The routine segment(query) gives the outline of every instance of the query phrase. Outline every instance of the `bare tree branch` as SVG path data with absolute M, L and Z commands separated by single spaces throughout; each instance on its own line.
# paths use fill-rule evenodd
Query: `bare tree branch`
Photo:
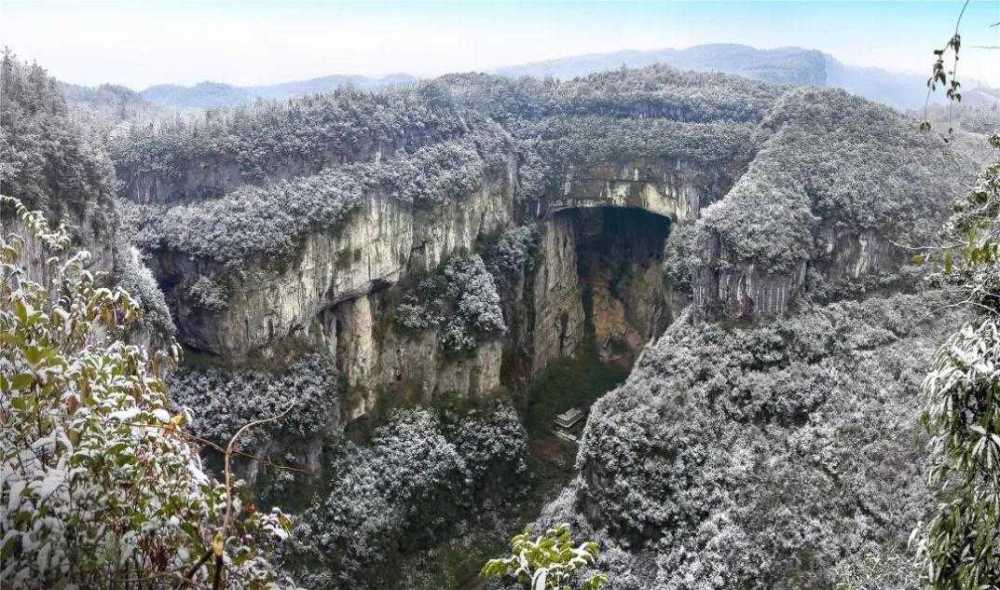
M 226 448 L 224 456 L 224 480 L 226 491 L 226 509 L 222 526 L 217 533 L 217 538 L 221 538 L 221 546 L 217 547 L 213 539 L 213 551 L 216 556 L 215 562 L 216 566 L 213 583 L 213 590 L 221 590 L 222 571 L 224 563 L 224 546 L 232 520 L 233 495 L 232 484 L 231 458 L 234 453 L 234 447 L 237 440 L 244 432 L 256 426 L 280 420 L 294 408 L 293 403 L 280 414 L 275 416 L 250 422 L 239 429 L 230 440 Z

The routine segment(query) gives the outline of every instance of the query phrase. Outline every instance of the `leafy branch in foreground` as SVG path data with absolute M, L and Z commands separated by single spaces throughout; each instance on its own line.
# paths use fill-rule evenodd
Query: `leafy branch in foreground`
M 512 556 L 488 560 L 481 572 L 482 577 L 513 578 L 524 588 L 531 590 L 597 590 L 608 581 L 607 575 L 599 572 L 593 573 L 584 581 L 575 586 L 571 586 L 579 577 L 583 570 L 593 565 L 599 553 L 597 543 L 585 542 L 575 547 L 568 525 L 563 524 L 548 530 L 545 534 L 532 540 L 527 531 L 514 537 L 511 542 Z
M 924 384 L 926 404 L 922 420 L 931 435 L 929 483 L 939 499 L 930 522 L 914 529 L 920 570 L 929 587 L 938 590 L 996 589 L 1000 580 L 1000 255 L 1000 160 L 987 168 L 965 200 L 957 205 L 951 228 L 966 241 L 954 265 L 946 266 L 946 278 L 959 285 L 975 315 L 959 332 L 951 336 L 938 352 Z M 1000 136 L 991 138 L 992 146 L 1000 148 Z
M 232 482 L 220 483 L 204 473 L 196 446 L 184 431 L 185 415 L 171 415 L 163 374 L 177 361 L 177 354 L 153 353 L 125 342 L 124 333 L 139 317 L 138 305 L 124 290 L 99 287 L 96 278 L 85 269 L 87 253 L 68 253 L 65 229 L 50 230 L 42 215 L 28 210 L 14 199 L 0 196 L 0 206 L 17 211 L 14 226 L 23 235 L 0 236 L 0 490 L 0 579 L 18 588 L 127 588 L 204 587 L 211 577 L 228 588 L 267 588 L 279 580 L 267 556 L 273 542 L 284 538 L 290 523 L 280 511 L 263 514 L 234 494 Z M 210 571 L 208 558 L 217 556 L 214 572 Z
M 933 50 L 935 58 L 931 75 L 927 82 L 927 95 L 925 99 L 923 123 L 919 126 L 924 130 L 930 130 L 930 123 L 928 119 L 928 109 L 931 93 L 937 89 L 938 83 L 946 88 L 946 95 L 949 101 L 949 135 L 953 130 L 950 124 L 951 113 L 950 106 L 951 102 L 961 102 L 962 95 L 960 89 L 961 85 L 958 79 L 958 66 L 961 43 L 960 27 L 962 20 L 971 0 L 965 0 L 955 25 L 955 31 L 943 48 Z M 944 61 L 946 53 L 950 50 L 952 51 L 953 62 L 950 70 L 946 70 Z

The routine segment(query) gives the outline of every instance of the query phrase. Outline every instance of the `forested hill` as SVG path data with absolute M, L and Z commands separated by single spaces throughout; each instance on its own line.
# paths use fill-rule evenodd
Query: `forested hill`
M 231 107 L 249 104 L 258 99 L 273 100 L 282 100 L 314 94 L 328 93 L 340 88 L 348 87 L 363 90 L 375 90 L 389 86 L 412 83 L 416 79 L 405 74 L 395 74 L 384 77 L 374 78 L 357 75 L 333 75 L 297 81 L 255 86 L 239 86 L 207 81 L 191 86 L 167 84 L 152 86 L 143 90 L 139 94 L 146 100 L 158 105 L 180 109 L 198 109 Z
M 684 49 L 669 49 L 645 51 L 630 50 L 611 53 L 584 55 L 500 68 L 497 73 L 509 77 L 526 76 L 566 79 L 621 67 L 642 67 L 659 63 L 687 70 L 724 73 L 780 84 L 827 86 L 845 89 L 849 92 L 903 110 L 920 108 L 924 105 L 926 75 L 894 72 L 876 68 L 854 66 L 843 64 L 832 56 L 819 51 L 793 47 L 764 50 L 737 44 L 707 44 Z M 931 99 L 934 104 L 943 102 L 943 96 L 933 94 Z M 966 90 L 974 91 L 974 84 L 966 80 Z
M 0 104 L 0 194 L 15 195 L 31 208 L 41 210 L 50 220 L 66 220 L 72 227 L 73 235 L 79 243 L 90 249 L 102 267 L 110 267 L 116 225 L 113 209 L 114 178 L 112 164 L 102 146 L 88 138 L 80 124 L 73 120 L 60 84 L 39 65 L 22 63 L 9 50 L 5 50 L 0 61 L 0 72 L 3 94 Z

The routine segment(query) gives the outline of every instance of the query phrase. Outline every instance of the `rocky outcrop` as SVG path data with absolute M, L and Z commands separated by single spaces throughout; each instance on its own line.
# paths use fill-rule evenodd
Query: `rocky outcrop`
M 500 230 L 512 221 L 512 183 L 509 174 L 486 180 L 482 189 L 469 196 L 460 207 L 445 204 L 428 211 L 381 194 L 373 194 L 335 231 L 311 232 L 291 260 L 254 260 L 236 270 L 188 257 L 180 253 L 168 252 L 156 257 L 157 275 L 170 287 L 167 294 L 177 314 L 181 340 L 191 347 L 237 361 L 254 352 L 264 352 L 288 337 L 304 334 L 321 311 L 397 282 L 404 277 L 436 266 L 455 252 L 472 249 L 477 239 Z M 219 296 L 206 302 L 197 282 L 208 279 Z
M 391 313 L 389 305 L 380 294 L 370 294 L 344 302 L 333 308 L 333 322 L 330 339 L 341 375 L 348 388 L 342 407 L 346 421 L 356 419 L 378 408 L 380 404 L 395 406 L 402 404 L 427 404 L 446 395 L 462 397 L 478 397 L 499 388 L 503 346 L 499 340 L 488 341 L 475 348 L 469 355 L 450 356 L 442 350 L 436 333 L 432 331 L 410 334 L 400 332 L 393 322 L 387 320 Z
M 635 160 L 623 163 L 602 163 L 577 170 L 570 170 L 563 181 L 561 194 L 547 200 L 547 210 L 551 213 L 572 209 L 596 207 L 624 207 L 640 209 L 669 218 L 677 222 L 688 222 L 697 219 L 700 208 L 723 194 L 724 188 L 733 182 L 729 171 L 724 169 L 708 169 L 680 160 Z
M 879 286 L 879 282 L 899 283 L 904 278 L 891 276 L 908 261 L 908 253 L 872 231 L 857 232 L 836 230 L 827 225 L 816 232 L 817 254 L 810 260 L 801 260 L 792 271 L 776 271 L 762 262 L 741 262 L 706 265 L 693 285 L 692 296 L 698 308 L 710 318 L 733 320 L 758 320 L 784 316 L 805 290 L 809 289 L 821 300 L 840 294 L 860 291 Z M 733 256 L 716 239 L 706 249 L 711 258 L 718 261 L 732 260 Z M 809 278 L 810 268 L 814 274 Z
M 532 373 L 538 372 L 551 360 L 573 354 L 584 339 L 584 313 L 581 287 L 578 276 L 577 245 L 575 217 L 567 213 L 554 215 L 544 223 L 534 281 L 533 305 L 534 309 Z

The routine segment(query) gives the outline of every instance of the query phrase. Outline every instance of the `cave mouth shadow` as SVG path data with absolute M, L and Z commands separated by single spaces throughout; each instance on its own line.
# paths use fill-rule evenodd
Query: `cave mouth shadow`
M 566 210 L 557 214 L 572 218 L 575 234 L 578 279 L 580 284 L 585 323 L 584 346 L 597 354 L 601 361 L 629 369 L 640 351 L 649 339 L 660 335 L 669 323 L 671 314 L 667 302 L 667 290 L 663 275 L 665 248 L 673 222 L 670 218 L 641 208 L 602 206 Z

